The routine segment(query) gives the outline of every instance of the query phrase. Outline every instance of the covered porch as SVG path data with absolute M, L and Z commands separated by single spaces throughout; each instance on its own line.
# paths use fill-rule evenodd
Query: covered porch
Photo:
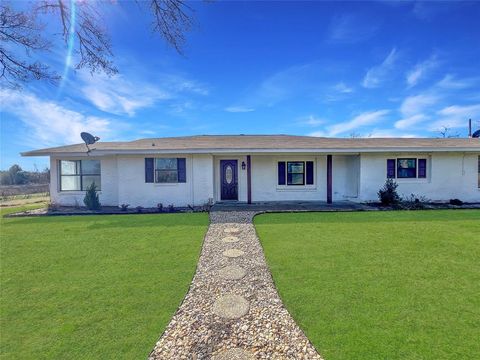
M 225 154 L 214 156 L 214 185 L 215 203 L 220 203 L 224 206 L 235 204 L 247 204 L 264 207 L 271 203 L 281 203 L 285 206 L 307 206 L 302 204 L 312 203 L 316 206 L 327 204 L 358 201 L 359 193 L 360 169 L 360 154 L 291 153 L 253 153 L 251 154 Z

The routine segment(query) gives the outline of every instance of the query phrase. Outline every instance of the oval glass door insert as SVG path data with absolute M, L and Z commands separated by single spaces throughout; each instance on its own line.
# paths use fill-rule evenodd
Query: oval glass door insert
M 225 170 L 225 180 L 227 184 L 231 184 L 233 180 L 233 170 L 231 166 L 229 165 L 228 164 Z

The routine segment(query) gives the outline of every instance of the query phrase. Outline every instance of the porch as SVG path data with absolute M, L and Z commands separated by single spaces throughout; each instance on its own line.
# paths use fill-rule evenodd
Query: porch
M 216 202 L 211 209 L 211 212 L 230 211 L 247 211 L 270 212 L 287 212 L 310 211 L 367 211 L 376 210 L 376 208 L 355 202 L 347 201 L 337 201 L 334 203 L 328 203 L 325 201 L 267 201 L 263 202 L 253 202 L 249 204 L 245 202 Z

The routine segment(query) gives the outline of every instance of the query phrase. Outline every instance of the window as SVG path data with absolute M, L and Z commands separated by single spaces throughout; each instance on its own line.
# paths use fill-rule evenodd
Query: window
M 416 178 L 417 163 L 416 159 L 397 159 L 397 178 Z
M 174 183 L 186 183 L 186 158 L 145 158 L 145 183 Z
M 291 161 L 287 162 L 281 161 L 283 162 L 278 162 L 278 185 L 296 186 L 313 185 L 314 183 L 314 161 Z
M 85 190 L 94 182 L 98 190 L 101 190 L 101 168 L 99 160 L 60 160 L 60 191 L 78 191 Z
M 175 158 L 156 158 L 155 161 L 155 183 L 178 183 L 177 159 Z
M 427 159 L 423 158 L 400 158 L 396 159 L 387 159 L 387 178 L 410 179 L 423 179 L 427 178 Z
M 287 162 L 287 185 L 304 185 L 305 183 L 305 163 L 303 162 Z

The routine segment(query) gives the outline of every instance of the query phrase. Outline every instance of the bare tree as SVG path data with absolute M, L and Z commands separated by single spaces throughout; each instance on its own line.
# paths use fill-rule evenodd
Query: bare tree
M 438 131 L 438 132 L 442 138 L 456 138 L 460 137 L 460 133 L 456 132 L 452 134 L 451 131 L 452 130 L 450 127 L 446 126 L 442 126 Z
M 106 6 L 110 3 L 98 3 L 87 1 L 71 2 L 67 0 L 42 0 L 33 3 L 28 10 L 14 10 L 10 3 L 3 0 L 0 4 L 0 80 L 7 85 L 14 87 L 19 87 L 21 83 L 35 79 L 55 82 L 60 79 L 59 75 L 50 69 L 48 65 L 32 58 L 42 52 L 51 50 L 52 42 L 45 39 L 43 34 L 45 27 L 42 22 L 42 16 L 49 14 L 56 17 L 60 25 L 62 38 L 67 47 L 70 41 L 74 41 L 75 45 L 74 51 L 77 61 L 75 65 L 76 69 L 87 68 L 91 73 L 100 72 L 112 75 L 118 72 L 113 60 L 113 53 L 109 33 L 105 27 L 100 5 Z M 193 24 L 193 11 L 184 0 L 156 0 L 142 1 L 137 1 L 142 7 L 151 11 L 153 20 L 152 29 L 180 54 L 183 54 L 183 47 L 185 43 L 185 33 L 190 30 Z

